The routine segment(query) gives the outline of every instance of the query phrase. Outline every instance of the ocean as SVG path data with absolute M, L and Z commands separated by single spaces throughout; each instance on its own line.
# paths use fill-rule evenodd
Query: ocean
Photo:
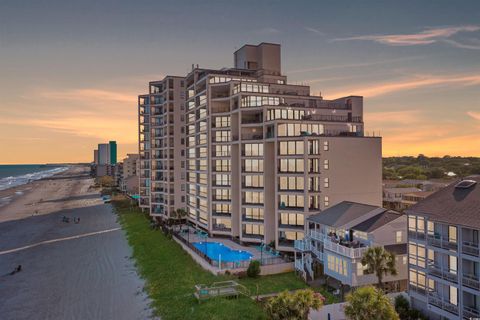
M 68 166 L 64 165 L 37 165 L 34 164 L 30 165 L 0 165 L 0 191 L 17 186 L 25 184 L 31 181 L 37 180 L 51 176 L 57 173 L 62 172 L 68 169 Z

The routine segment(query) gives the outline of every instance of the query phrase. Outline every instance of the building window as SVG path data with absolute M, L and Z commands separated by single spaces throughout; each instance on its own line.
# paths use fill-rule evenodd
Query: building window
M 288 213 L 281 213 L 280 218 L 280 224 L 283 225 L 302 226 L 304 225 L 304 215 L 302 214 Z
M 449 272 L 456 275 L 457 273 L 457 258 L 454 256 L 449 255 L 448 257 L 449 257 L 448 261 L 449 265 Z
M 280 159 L 280 172 L 299 172 L 303 173 L 304 171 L 304 159 Z
M 230 116 L 224 116 L 222 117 L 215 117 L 214 123 L 216 128 L 225 127 L 230 127 Z
M 343 259 L 332 255 L 328 255 L 327 262 L 328 260 L 328 266 L 327 264 L 328 269 L 338 274 L 345 276 L 347 276 L 348 272 L 347 262 Z
M 324 186 L 325 188 L 329 188 L 329 178 L 327 177 L 328 178 L 324 178 Z
M 396 231 L 395 235 L 396 243 L 401 243 L 403 239 L 402 238 L 402 231 Z
M 283 194 L 281 195 L 280 196 L 280 209 L 293 208 L 304 208 L 305 203 L 305 199 L 303 195 L 289 195 Z
M 329 206 L 329 197 L 328 196 L 324 196 L 324 206 L 327 207 Z
M 247 156 L 263 156 L 263 144 L 245 144 L 244 147 L 244 155 Z
M 264 212 L 263 208 L 244 208 L 244 217 L 245 219 L 256 220 L 263 220 L 264 218 Z
M 457 241 L 457 228 L 454 226 L 449 226 L 448 229 L 448 234 L 449 242 L 456 243 Z
M 324 162 L 323 166 L 325 170 L 328 170 L 329 168 L 329 160 L 325 159 Z
M 423 268 L 426 266 L 425 261 L 426 255 L 426 251 L 424 246 L 420 244 L 416 244 L 410 241 L 409 246 L 409 264 Z
M 288 190 L 304 190 L 305 186 L 304 185 L 304 177 L 298 177 L 292 176 L 288 177 L 284 176 L 279 177 L 280 182 L 279 184 L 280 190 L 290 191 Z
M 264 196 L 263 192 L 259 192 L 247 191 L 249 192 L 244 192 L 244 203 L 255 204 L 262 204 L 263 206 L 264 200 L 263 196 Z
M 245 175 L 244 178 L 244 187 L 259 188 L 263 188 L 264 184 L 263 179 L 263 175 Z
M 449 286 L 449 299 L 450 303 L 454 305 L 458 305 L 458 290 L 457 288 L 453 286 Z
M 245 159 L 244 162 L 244 172 L 263 172 L 263 159 Z
M 323 148 L 324 151 L 328 151 L 329 149 L 329 142 L 328 141 L 324 141 Z
M 304 153 L 304 141 L 281 141 L 280 143 L 280 147 L 279 154 L 282 155 L 303 155 Z
M 245 224 L 243 228 L 245 234 L 250 235 L 262 235 L 263 237 L 264 231 L 264 227 L 263 225 L 249 224 Z

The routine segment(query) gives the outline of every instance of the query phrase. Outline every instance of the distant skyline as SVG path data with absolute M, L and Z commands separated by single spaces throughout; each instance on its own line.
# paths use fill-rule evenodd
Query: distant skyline
M 246 43 L 274 42 L 282 45 L 282 70 L 289 82 L 310 84 L 312 94 L 321 93 L 326 100 L 352 94 L 364 96 L 366 132 L 383 135 L 383 155 L 480 156 L 480 1 L 240 1 L 60 1 L 54 0 L 32 1 L 6 1 L 0 3 L 0 164 L 68 162 L 91 162 L 96 145 L 102 141 L 117 140 L 120 161 L 127 153 L 137 153 L 137 95 L 148 92 L 148 81 L 164 78 L 166 74 L 185 75 L 194 63 L 202 67 L 220 68 L 233 66 L 233 52 Z

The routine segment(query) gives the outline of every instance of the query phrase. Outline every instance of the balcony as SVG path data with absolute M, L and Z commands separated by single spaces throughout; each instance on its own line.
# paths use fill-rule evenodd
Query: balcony
M 424 241 L 425 239 L 425 233 L 417 232 L 412 230 L 408 230 L 408 235 L 409 239 L 415 240 L 415 239 Z
M 226 227 L 224 224 L 213 224 L 213 231 L 227 232 L 231 232 L 231 228 Z
M 479 255 L 479 249 L 478 244 L 470 242 L 463 242 L 462 245 L 462 253 L 478 257 Z
M 354 258 L 362 258 L 365 251 L 367 251 L 368 247 L 363 247 L 355 248 L 349 247 L 336 243 L 332 242 L 327 236 L 324 240 L 324 248 L 328 250 L 336 253 L 353 259 Z
M 259 217 L 257 218 L 250 216 L 248 216 L 244 214 L 242 214 L 242 221 L 245 222 L 255 222 L 264 223 L 264 221 L 263 217 Z
M 451 303 L 445 300 L 444 300 L 439 296 L 433 292 L 429 292 L 428 295 L 428 303 L 439 308 L 455 315 L 458 315 L 458 306 Z
M 261 133 L 243 133 L 242 136 L 242 140 L 262 140 L 263 138 L 263 134 Z
M 323 121 L 326 122 L 340 122 L 361 123 L 362 121 L 362 117 L 358 116 L 350 116 L 350 117 L 346 115 L 328 115 L 316 114 L 313 114 L 309 115 L 304 115 L 303 120 Z
M 263 240 L 264 238 L 264 236 L 259 234 L 250 234 L 243 232 L 242 235 L 243 238 L 254 239 L 259 240 Z
M 477 276 L 469 274 L 463 274 L 462 283 L 464 286 L 472 288 L 476 290 L 480 290 L 480 280 Z
M 447 239 L 442 238 L 438 235 L 428 235 L 427 237 L 427 241 L 429 245 L 441 248 L 447 250 L 453 250 L 457 251 L 458 247 L 457 243 L 451 242 Z
M 477 309 L 473 307 L 465 306 L 463 308 L 463 317 L 469 319 L 476 319 L 480 318 L 480 310 Z
M 300 240 L 295 240 L 294 242 L 294 246 L 295 250 L 301 251 L 303 252 L 312 250 L 311 249 L 311 243 L 310 241 Z
M 309 235 L 310 233 L 310 237 L 314 239 L 319 241 L 323 241 L 324 237 L 325 239 L 325 234 L 322 233 L 314 230 L 310 230 Z
M 442 269 L 441 266 L 436 265 L 432 264 L 428 264 L 428 273 L 431 275 L 444 280 L 455 283 L 458 283 L 458 275 L 450 272 L 449 270 Z

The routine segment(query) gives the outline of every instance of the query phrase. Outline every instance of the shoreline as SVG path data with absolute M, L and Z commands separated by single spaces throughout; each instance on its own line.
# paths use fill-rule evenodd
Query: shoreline
M 47 214 L 61 209 L 78 207 L 83 205 L 74 199 L 75 195 L 86 192 L 91 183 L 90 179 L 77 179 L 80 177 L 87 177 L 89 173 L 89 167 L 81 165 L 77 165 L 70 167 L 66 170 L 47 177 L 24 184 L 0 191 L 0 223 L 2 222 L 24 218 L 36 215 Z M 72 201 L 62 202 L 61 199 L 66 200 L 70 197 Z M 61 183 L 57 180 L 63 179 Z

